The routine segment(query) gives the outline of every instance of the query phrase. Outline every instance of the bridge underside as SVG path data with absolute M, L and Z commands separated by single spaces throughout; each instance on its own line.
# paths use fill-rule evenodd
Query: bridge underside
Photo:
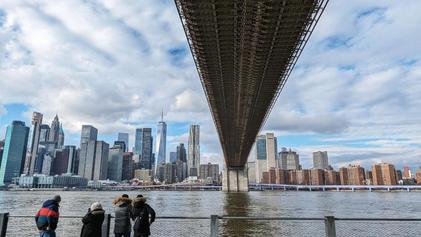
M 321 14 L 328 0 L 208 0 L 175 0 L 179 13 L 213 117 L 219 136 L 226 164 L 229 169 L 239 170 L 244 169 L 249 153 L 258 133 L 283 87 Z

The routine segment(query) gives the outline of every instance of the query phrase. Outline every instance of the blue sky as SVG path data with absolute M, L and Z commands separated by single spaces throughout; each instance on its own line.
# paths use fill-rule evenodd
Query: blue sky
M 91 124 L 99 129 L 99 138 L 112 143 L 118 132 L 130 132 L 132 147 L 135 127 L 155 127 L 163 108 L 168 126 L 168 152 L 173 151 L 178 142 L 187 143 L 189 124 L 201 124 L 202 162 L 222 162 L 223 158 L 218 139 L 201 85 L 173 1 L 136 0 L 77 0 L 39 1 L 7 0 L 0 3 L 0 138 L 4 137 L 5 128 L 13 119 L 23 120 L 29 124 L 32 111 L 43 112 L 45 123 L 50 123 L 56 113 L 60 116 L 66 135 L 66 144 L 78 144 L 81 124 Z M 298 151 L 304 167 L 311 167 L 311 152 L 319 150 L 327 150 L 332 164 L 336 167 L 349 164 L 360 164 L 366 167 L 381 161 L 395 163 L 399 168 L 406 163 L 414 169 L 421 165 L 421 64 L 420 57 L 421 45 L 417 41 L 421 36 L 419 29 L 421 2 L 416 0 L 396 1 L 357 0 L 353 1 L 331 1 L 316 28 L 265 125 L 262 132 L 274 132 L 278 138 L 278 147 L 287 147 Z

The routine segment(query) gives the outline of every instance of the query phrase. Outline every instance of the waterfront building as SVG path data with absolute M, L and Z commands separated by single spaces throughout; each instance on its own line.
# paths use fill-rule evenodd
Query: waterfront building
M 94 127 L 90 125 L 82 125 L 81 136 L 81 141 L 80 139 L 81 146 L 82 148 L 82 144 L 91 141 L 95 141 L 97 140 L 98 130 Z
M 350 165 L 347 167 L 348 175 L 348 184 L 351 185 L 364 185 L 365 183 L 365 175 L 364 168 L 358 165 Z
M 295 185 L 298 184 L 297 175 L 297 170 L 288 170 L 288 176 L 289 184 Z
M 129 133 L 118 133 L 118 137 L 117 141 L 121 141 L 124 142 L 125 146 L 124 148 L 124 152 L 128 152 L 129 144 Z
M 376 185 L 395 185 L 397 184 L 396 173 L 394 166 L 391 164 L 385 163 L 381 163 L 379 164 L 375 164 L 372 166 L 373 184 Z
M 276 183 L 279 184 L 289 184 L 288 175 L 288 171 L 284 169 L 278 169 L 280 168 L 276 169 Z
M 207 164 L 201 164 L 199 170 L 200 168 L 199 176 L 201 180 L 209 179 L 213 182 L 215 183 L 219 183 L 220 182 L 219 177 L 219 165 L 217 164 L 213 164 L 209 163 Z
M 40 134 L 41 130 L 40 129 L 42 122 L 43 116 L 41 113 L 37 112 L 33 112 L 32 121 L 32 134 L 30 150 L 30 156 L 26 160 L 25 162 L 24 173 L 28 175 L 32 175 L 34 174 L 36 158 L 37 158 L 38 148 L 40 140 Z
M 123 153 L 122 172 L 122 180 L 129 180 L 133 179 L 134 175 L 134 166 L 133 153 L 131 152 L 125 152 Z
M 119 182 L 122 180 L 123 162 L 123 155 L 124 147 L 118 146 L 120 145 L 116 145 L 109 149 L 108 161 L 107 168 L 107 179 L 113 180 L 114 181 Z
M 93 175 L 93 180 L 103 180 L 107 179 L 108 166 L 109 148 L 109 144 L 103 141 L 97 141 L 96 143 L 95 156 L 94 168 Z
M 415 175 L 416 179 L 416 183 L 419 184 L 421 184 L 421 165 L 418 170 L 417 170 Z
M 152 133 L 152 129 L 150 128 L 138 128 L 137 130 L 136 128 L 135 139 L 135 149 L 134 154 L 139 156 L 139 163 L 137 168 L 152 169 L 152 164 L 153 160 L 152 155 L 153 142 Z
M 277 139 L 272 132 L 266 134 L 257 136 L 256 141 L 256 178 L 257 182 L 261 182 L 262 178 L 262 172 L 268 172 L 272 168 L 278 168 L 277 153 Z
M 60 175 L 68 173 L 69 163 L 69 154 L 70 150 L 68 149 L 56 149 L 55 152 L 54 158 L 52 164 L 51 175 Z
M 328 156 L 327 151 L 316 151 L 318 152 L 313 152 L 313 168 L 318 169 L 328 169 L 329 165 L 328 160 Z
M 322 169 L 318 169 L 314 168 L 310 170 L 311 178 L 311 182 L 310 180 L 311 185 L 324 185 L 325 182 L 324 177 L 324 170 Z
M 183 162 L 187 162 L 187 159 L 186 150 L 183 143 L 180 143 L 177 147 L 177 160 L 179 160 Z
M 373 180 L 372 171 L 368 170 L 366 170 L 365 173 L 365 181 L 366 179 L 365 183 L 368 185 L 372 185 L 373 184 Z
M 403 169 L 403 173 L 402 178 L 405 179 L 411 179 L 412 177 L 411 171 L 409 167 L 410 166 L 404 166 Z
M 285 170 L 287 169 L 287 158 L 288 152 L 287 148 L 283 147 L 282 148 L 280 153 L 279 151 L 278 158 L 279 158 L 278 161 L 278 167 Z
M 341 183 L 339 182 L 338 181 L 339 177 L 339 173 L 337 171 L 333 170 L 329 170 L 325 171 L 325 184 L 328 185 L 336 185 Z
M 158 164 L 167 163 L 170 161 L 166 160 L 166 142 L 167 126 L 165 122 L 163 120 L 163 112 L 161 115 L 161 121 L 159 121 L 157 126 L 156 143 L 156 147 L 155 145 L 156 150 L 155 154 L 156 156 L 156 160 L 155 165 Z
M 52 168 L 54 157 L 54 155 L 50 153 L 45 153 L 43 157 L 42 167 L 41 174 L 49 176 L 52 172 Z
M 270 168 L 269 171 L 269 183 L 272 184 L 276 184 L 276 169 L 278 168 Z
M 248 177 L 249 183 L 253 184 L 256 183 L 256 168 L 255 163 L 256 165 L 255 161 L 253 162 L 249 162 L 247 163 L 248 171 Z
M 297 180 L 297 184 L 302 185 L 310 185 L 312 180 L 311 171 L 312 170 L 304 169 L 302 170 L 297 170 L 296 173 Z
M 19 187 L 26 188 L 60 188 L 71 187 L 86 188 L 88 183 L 87 179 L 79 176 L 75 176 L 67 174 L 66 175 L 52 176 L 39 175 L 33 176 L 23 176 L 19 177 L 18 181 Z
M 29 131 L 29 127 L 25 126 L 25 123 L 21 121 L 13 121 L 12 124 L 7 127 L 4 145 L 0 168 L 0 186 L 7 185 L 11 183 L 13 178 L 18 177 L 22 174 L 26 155 L 28 139 Z
M 261 179 L 261 183 L 265 184 L 269 184 L 269 175 L 270 175 L 268 171 L 264 171 L 263 173 L 262 171 Z
M 169 163 L 175 163 L 177 159 L 177 152 L 170 152 L 170 156 Z
M 400 170 L 395 170 L 396 179 L 397 183 L 400 181 L 402 181 L 403 177 L 402 178 L 403 174 L 402 176 L 402 171 Z
M 135 170 L 134 171 L 134 178 L 138 179 L 138 180 L 143 182 L 146 183 L 151 183 L 152 181 L 152 170 L 148 169 L 137 169 Z
M 339 173 L 340 185 L 349 185 L 348 176 L 348 169 L 346 167 L 342 167 L 339 169 Z
M 191 125 L 190 128 L 189 132 L 188 149 L 188 176 L 198 176 L 200 161 L 200 125 Z
M 40 143 L 45 142 L 47 142 L 49 138 L 50 126 L 47 124 L 41 124 L 40 129 L 40 137 L 39 141 Z
M 293 151 L 291 149 L 288 151 L 287 158 L 287 169 L 290 170 L 297 170 L 301 169 L 301 166 L 299 160 L 299 154 L 298 156 L 297 152 Z

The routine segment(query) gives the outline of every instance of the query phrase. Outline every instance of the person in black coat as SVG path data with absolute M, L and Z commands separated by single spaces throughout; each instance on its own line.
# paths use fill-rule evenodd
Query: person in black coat
M 132 204 L 131 206 L 132 201 L 127 194 L 123 194 L 122 196 L 114 200 L 113 203 L 115 206 L 115 212 L 114 231 L 115 237 L 130 237 L 131 235 L 131 230 L 132 208 Z
M 133 227 L 134 231 L 134 237 L 146 237 L 150 235 L 150 226 L 155 220 L 155 214 L 156 216 L 154 209 L 147 204 L 146 203 L 146 199 L 142 195 L 138 195 L 133 201 L 133 219 L 135 222 Z
M 104 219 L 104 215 L 105 211 L 102 209 L 102 205 L 98 202 L 96 202 L 92 204 L 90 209 L 89 209 L 87 214 L 82 218 L 83 225 L 81 233 L 81 237 L 102 237 L 102 226 Z

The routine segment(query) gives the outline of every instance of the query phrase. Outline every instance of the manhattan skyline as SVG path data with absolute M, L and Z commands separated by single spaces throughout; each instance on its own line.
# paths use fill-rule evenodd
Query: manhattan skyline
M 44 115 L 43 121 L 51 122 L 56 113 L 60 117 L 66 137 L 66 144 L 79 145 L 81 124 L 90 124 L 101 130 L 100 139 L 109 142 L 115 140 L 118 132 L 130 133 L 130 147 L 134 144 L 134 128 L 151 127 L 154 138 L 161 105 L 168 109 L 165 115 L 168 127 L 167 136 L 167 157 L 180 141 L 187 145 L 189 124 L 201 125 L 201 160 L 222 163 L 222 156 L 217 135 L 180 24 L 171 24 L 179 20 L 172 2 L 167 3 L 151 1 L 148 7 L 141 8 L 144 3 L 130 7 L 141 13 L 136 16 L 129 17 L 131 10 L 126 6 L 112 6 L 107 3 L 95 6 L 76 2 L 40 4 L 37 12 L 35 5 L 19 6 L 19 0 L 15 3 L 0 3 L 0 34 L 6 36 L 0 43 L 0 48 L 5 49 L 0 69 L 0 137 L 4 138 L 6 127 L 14 120 L 23 120 L 28 125 L 31 121 L 32 111 L 41 111 Z M 421 105 L 421 86 L 419 80 L 420 63 L 418 52 L 421 46 L 417 45 L 410 34 L 419 34 L 416 25 L 408 24 L 407 17 L 411 14 L 411 22 L 417 22 L 418 14 L 410 12 L 419 9 L 419 2 L 393 3 L 357 1 L 352 3 L 331 2 L 321 20 L 261 133 L 274 132 L 278 139 L 278 147 L 290 147 L 299 152 L 304 165 L 311 164 L 311 153 L 318 150 L 327 150 L 334 165 L 339 166 L 357 162 L 366 165 L 381 161 L 402 165 L 407 164 L 415 168 L 420 157 L 421 131 L 421 115 L 418 109 Z M 41 27 L 47 32 L 43 44 L 34 44 L 40 33 L 34 30 Z M 69 8 L 83 11 L 73 18 L 65 13 Z M 157 16 L 155 21 L 148 25 L 138 24 L 151 16 Z M 101 35 L 99 30 L 108 27 L 111 37 Z M 93 24 L 84 24 L 84 19 L 95 19 Z M 53 53 L 44 53 L 63 45 Z M 399 50 L 394 50 L 396 42 L 399 42 Z M 394 35 L 399 28 L 399 40 Z M 65 55 L 84 55 L 79 58 Z

